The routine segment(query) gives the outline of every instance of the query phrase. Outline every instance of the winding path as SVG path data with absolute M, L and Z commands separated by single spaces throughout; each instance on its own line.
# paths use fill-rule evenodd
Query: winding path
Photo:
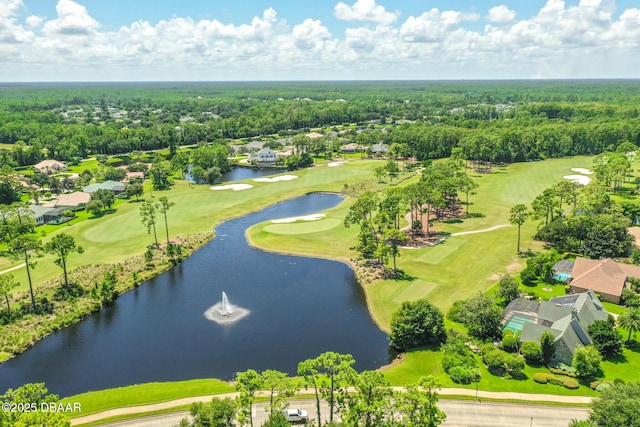
M 495 226 L 485 229 L 468 231 L 453 233 L 449 236 L 452 237 L 471 234 L 472 234 L 489 232 L 498 229 L 511 226 L 511 224 L 503 224 Z
M 2 271 L 0 271 L 0 275 L 3 274 L 19 269 L 25 266 L 26 264 L 24 263 L 20 263 L 22 264 L 17 265 Z

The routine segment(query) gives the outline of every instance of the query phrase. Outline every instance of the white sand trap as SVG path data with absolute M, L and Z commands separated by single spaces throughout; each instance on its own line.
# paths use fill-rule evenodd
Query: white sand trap
M 594 173 L 590 170 L 585 168 L 572 168 L 571 170 L 574 172 L 579 172 L 577 173 L 588 175 L 592 174 Z
M 272 220 L 271 222 L 274 223 L 290 223 L 294 222 L 298 220 L 307 221 L 312 221 L 319 220 L 325 217 L 327 215 L 323 214 L 314 214 L 310 215 L 285 218 Z
M 267 182 L 271 183 L 272 182 L 284 181 L 288 181 L 299 178 L 297 177 L 299 176 L 289 175 L 281 175 L 283 176 L 278 176 L 271 178 L 259 178 L 253 179 L 253 181 L 258 182 Z
M 223 185 L 210 187 L 210 189 L 215 191 L 222 190 L 228 190 L 230 189 L 234 191 L 238 191 L 245 190 L 251 188 L 253 188 L 253 186 L 249 184 L 230 184 L 228 185 Z
M 582 185 L 586 185 L 590 183 L 591 182 L 591 178 L 583 175 L 568 175 L 563 177 L 563 178 L 568 179 L 572 181 Z
M 340 166 L 348 162 L 346 161 L 334 161 L 336 162 L 331 162 L 327 165 L 330 167 L 335 167 Z

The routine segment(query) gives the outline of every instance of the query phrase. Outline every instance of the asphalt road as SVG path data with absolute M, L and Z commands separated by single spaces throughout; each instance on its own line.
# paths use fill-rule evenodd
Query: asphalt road
M 449 427 L 567 427 L 572 419 L 587 419 L 589 408 L 500 403 L 471 401 L 440 400 L 437 405 L 448 415 L 443 425 Z M 161 415 L 134 420 L 111 423 L 100 425 L 106 427 L 174 427 L 189 413 L 183 412 L 181 413 Z M 315 418 L 315 400 L 310 400 L 290 401 L 290 407 L 308 410 L 310 418 Z M 259 426 L 266 420 L 265 403 L 259 403 L 254 406 L 254 425 Z M 328 411 L 327 405 L 324 401 L 322 407 L 323 420 Z

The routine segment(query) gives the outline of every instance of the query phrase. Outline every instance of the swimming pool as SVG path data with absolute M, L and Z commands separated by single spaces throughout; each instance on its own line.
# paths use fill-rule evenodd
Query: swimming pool
M 570 279 L 571 275 L 570 273 L 559 272 L 559 273 L 554 274 L 553 278 L 556 280 L 564 282 L 566 282 Z
M 525 323 L 534 323 L 534 320 L 529 318 L 517 315 L 513 315 L 512 317 L 508 319 L 502 330 L 510 330 L 514 332 L 522 331 Z

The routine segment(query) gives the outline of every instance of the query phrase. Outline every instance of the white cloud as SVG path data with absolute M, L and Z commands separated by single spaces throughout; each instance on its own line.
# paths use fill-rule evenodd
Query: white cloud
M 351 21 L 365 21 L 372 22 L 384 25 L 389 25 L 396 21 L 399 15 L 399 12 L 387 12 L 383 6 L 377 4 L 375 0 L 357 0 L 352 7 L 342 2 L 338 3 L 334 9 L 334 14 L 337 19 Z
M 25 21 L 28 26 L 32 28 L 39 27 L 45 19 L 39 16 L 32 15 L 28 17 L 27 17 Z
M 489 22 L 502 23 L 506 23 L 510 22 L 514 20 L 516 16 L 516 12 L 503 5 L 502 5 L 491 8 L 488 13 L 487 19 Z
M 58 17 L 57 19 L 45 22 L 43 29 L 45 33 L 51 34 L 70 35 L 87 35 L 92 33 L 98 29 L 100 25 L 95 19 L 90 16 L 85 6 L 79 4 L 71 0 L 59 0 L 56 9 Z
M 480 17 L 475 14 L 469 14 L 461 12 L 451 11 L 445 11 L 441 12 L 435 8 L 417 17 L 410 16 L 400 28 L 400 34 L 403 39 L 408 42 L 422 42 L 433 43 L 442 42 L 450 34 L 457 29 L 462 21 L 472 21 L 476 20 Z
M 30 31 L 26 30 L 20 25 L 16 23 L 17 18 L 24 7 L 23 0 L 0 0 L 0 44 L 5 44 L 10 45 L 29 42 L 33 38 L 34 34 Z M 14 49 L 8 46 L 4 49 L 0 45 L 0 55 L 9 50 Z
M 331 39 L 331 35 L 328 29 L 318 20 L 313 20 L 308 18 L 301 24 L 293 26 L 292 34 L 296 46 L 301 49 L 310 49 L 321 48 L 324 42 Z
M 12 63 L 12 67 L 0 67 L 0 81 L 32 80 L 212 80 L 273 79 L 370 79 L 504 78 L 637 77 L 640 64 L 640 8 L 616 11 L 614 0 L 582 0 L 571 5 L 559 0 L 549 0 L 535 15 L 524 18 L 503 6 L 492 7 L 482 23 L 468 24 L 481 19 L 479 15 L 462 10 L 427 10 L 396 23 L 399 13 L 390 13 L 374 1 L 360 0 L 349 6 L 339 2 L 334 11 L 337 18 L 353 21 L 343 34 L 332 35 L 330 18 L 319 19 L 312 15 L 289 26 L 271 7 L 244 23 L 222 22 L 218 19 L 196 20 L 189 17 L 176 17 L 154 23 L 139 19 L 116 30 L 104 30 L 85 7 L 70 0 L 58 0 L 57 18 L 47 21 L 28 13 L 27 3 L 40 0 L 0 0 L 0 61 Z

